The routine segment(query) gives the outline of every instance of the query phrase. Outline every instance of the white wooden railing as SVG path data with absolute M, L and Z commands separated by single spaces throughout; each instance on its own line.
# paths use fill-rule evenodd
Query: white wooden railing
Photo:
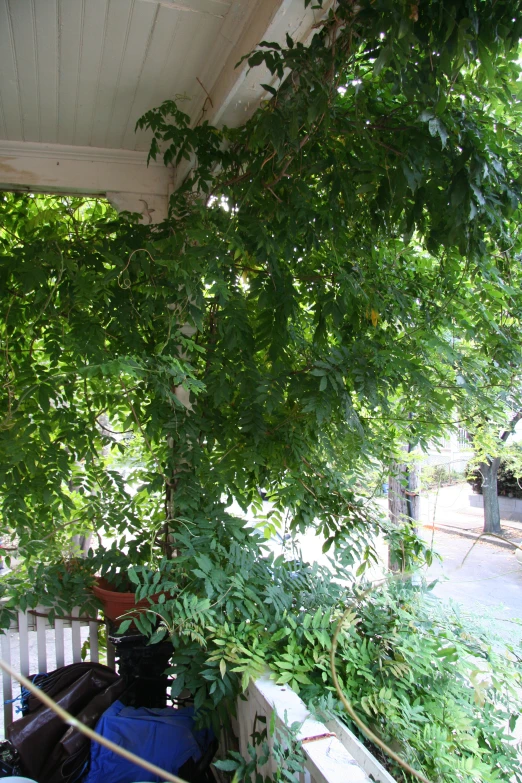
M 296 693 L 287 686 L 279 686 L 267 675 L 249 686 L 246 700 L 238 699 L 237 731 L 239 735 L 240 753 L 248 759 L 247 745 L 252 742 L 251 737 L 255 724 L 260 732 L 259 717 L 264 717 L 268 726 L 273 712 L 276 712 L 276 725 L 299 723 L 301 726 L 297 738 L 301 743 L 306 760 L 305 769 L 301 776 L 301 783 L 371 783 L 370 776 L 379 783 L 396 783 L 394 779 L 372 755 L 347 727 L 338 721 L 331 721 L 326 725 L 312 718 L 306 706 Z M 270 759 L 261 772 L 266 775 L 276 771 Z
M 48 608 L 38 607 L 25 613 L 19 611 L 8 630 L 0 631 L 0 651 L 1 657 L 24 675 L 42 673 L 82 660 L 82 648 L 87 638 L 89 642 L 86 660 L 99 662 L 98 632 L 100 623 L 97 618 L 81 617 L 78 609 L 73 610 L 70 617 L 57 620 L 51 625 L 48 618 Z M 15 706 L 11 701 L 13 697 L 13 690 L 19 691 L 17 684 L 12 682 L 11 676 L 4 672 L 2 676 L 3 726 L 3 734 L 14 718 Z M 114 650 L 110 645 L 107 651 L 107 664 L 114 667 Z

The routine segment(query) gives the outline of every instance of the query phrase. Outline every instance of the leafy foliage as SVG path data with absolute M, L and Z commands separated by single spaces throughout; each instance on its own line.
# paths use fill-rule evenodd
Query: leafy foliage
M 508 652 L 483 635 L 470 618 L 461 615 L 457 604 L 450 611 L 436 600 L 404 586 L 393 585 L 389 590 L 374 593 L 364 599 L 347 633 L 338 663 L 338 673 L 347 692 L 357 699 L 359 711 L 385 741 L 394 744 L 402 755 L 431 779 L 448 782 L 469 780 L 492 781 L 513 779 L 520 780 L 522 771 L 516 745 L 507 741 L 509 729 L 513 729 L 520 713 L 520 658 L 515 651 Z M 335 705 L 335 699 L 324 699 L 317 688 L 315 692 L 323 704 Z
M 503 451 L 503 458 L 500 464 L 497 476 L 498 495 L 518 498 L 522 498 L 522 488 L 519 482 L 522 475 L 522 466 L 521 462 L 522 454 L 522 449 L 519 443 L 514 443 L 509 447 L 505 447 Z M 468 481 L 473 487 L 474 491 L 481 492 L 482 480 L 482 475 L 479 469 L 476 469 L 474 464 L 470 463 L 468 467 Z
M 172 693 L 175 699 L 186 689 L 193 694 L 200 719 L 214 722 L 218 728 L 233 707 L 235 695 L 269 667 L 278 685 L 288 683 L 312 709 L 323 715 L 345 717 L 331 681 L 329 653 L 333 631 L 348 601 L 354 604 L 350 622 L 341 634 L 337 658 L 338 677 L 355 708 L 378 734 L 431 780 L 448 782 L 522 780 L 522 768 L 516 745 L 508 738 L 522 707 L 520 657 L 516 650 L 490 641 L 455 605 L 449 609 L 426 593 L 401 582 L 362 593 L 345 571 L 258 556 L 256 543 L 243 541 L 240 548 L 226 538 L 210 550 L 202 549 L 200 538 L 187 536 L 181 557 L 186 578 L 172 586 L 172 594 L 141 617 L 143 624 L 150 622 L 152 627 L 160 614 L 160 629 L 171 634 L 175 649 L 170 673 L 176 675 Z M 255 753 L 250 760 L 231 759 L 229 769 L 239 769 L 248 781 L 254 766 Z M 140 584 L 154 590 L 154 575 L 141 569 Z M 164 636 L 156 630 L 155 641 Z M 243 566 L 237 565 L 240 551 Z
M 252 741 L 247 747 L 249 758 L 245 760 L 237 751 L 231 751 L 230 758 L 214 762 L 217 768 L 226 772 L 234 772 L 234 781 L 250 781 L 255 773 L 255 783 L 272 783 L 272 781 L 289 781 L 289 783 L 299 783 L 305 759 L 301 744 L 296 740 L 300 725 L 297 721 L 287 728 L 284 724 L 276 727 L 275 713 L 274 713 L 267 729 L 265 716 L 256 716 L 256 720 L 251 737 Z M 269 762 L 274 765 L 276 770 L 274 775 L 263 775 L 259 770 Z M 257 723 L 265 725 L 258 728 Z
M 220 518 L 223 497 L 259 509 L 258 486 L 265 487 L 273 504 L 266 534 L 282 527 L 287 512 L 293 530 L 315 525 L 329 548 L 349 561 L 371 558 L 370 538 L 381 526 L 359 494 L 367 460 L 388 458 L 401 440 L 423 445 L 453 423 L 456 407 L 464 418 L 497 405 L 499 389 L 511 386 L 520 363 L 519 319 L 522 305 L 517 225 L 520 167 L 517 121 L 520 110 L 518 48 L 521 17 L 511 2 L 433 3 L 426 9 L 384 2 L 343 5 L 328 14 L 308 48 L 288 38 L 286 47 L 265 41 L 247 58 L 250 68 L 264 62 L 273 77 L 268 100 L 242 127 L 217 129 L 204 122 L 194 127 L 173 100 L 146 114 L 138 124 L 153 131 L 152 157 L 162 154 L 166 163 L 190 160 L 191 170 L 172 198 L 170 219 L 160 226 L 140 226 L 97 201 L 6 193 L 1 202 L 2 369 L 0 502 L 5 529 L 14 536 L 25 563 L 38 563 L 30 581 L 44 584 L 42 565 L 70 558 L 70 536 L 90 532 L 100 537 L 91 572 L 170 556 L 181 531 L 197 517 Z M 107 538 L 118 542 L 105 554 Z
M 0 200 L 0 517 L 3 531 L 17 550 L 16 569 L 1 584 L 12 605 L 41 601 L 59 612 L 84 600 L 94 572 L 125 578 L 128 567 L 138 595 L 155 605 L 136 622 L 157 641 L 169 633 L 175 644 L 176 689 L 191 689 L 200 717 L 223 718 L 239 690 L 268 663 L 277 678 L 313 698 L 329 684 L 328 649 L 332 626 L 341 611 L 354 563 L 362 571 L 376 559 L 371 542 L 384 525 L 361 490 L 367 464 L 391 458 L 403 440 L 422 447 L 460 420 L 476 424 L 484 410 L 499 418 L 519 374 L 522 300 L 519 229 L 521 177 L 519 47 L 522 25 L 521 3 L 495 0 L 413 3 L 365 0 L 331 9 L 307 48 L 287 37 L 286 46 L 265 41 L 247 57 L 250 68 L 264 63 L 271 75 L 266 102 L 240 128 L 214 128 L 204 121 L 194 127 L 174 100 L 146 114 L 138 124 L 152 133 L 151 157 L 191 166 L 171 201 L 169 220 L 148 227 L 96 200 L 5 193 Z M 499 723 L 511 703 L 495 686 L 508 687 L 509 674 L 493 674 L 484 689 L 484 729 L 474 706 L 469 654 L 486 661 L 495 654 L 463 635 L 457 621 L 443 625 L 412 595 L 383 594 L 361 607 L 361 622 L 346 635 L 342 655 L 344 686 L 386 736 L 394 736 L 413 761 L 443 780 L 495 780 L 494 767 L 521 777 Z M 314 525 L 338 561 L 338 582 L 325 570 L 260 555 L 256 534 L 225 510 L 232 500 L 262 516 L 258 487 L 267 491 L 271 509 L 260 522 L 268 537 L 287 523 L 294 531 Z M 95 546 L 77 568 L 77 536 L 93 534 Z M 417 563 L 429 556 L 411 534 L 400 542 Z M 417 674 L 424 690 L 422 704 L 413 695 Z M 471 738 L 465 720 L 478 729 Z

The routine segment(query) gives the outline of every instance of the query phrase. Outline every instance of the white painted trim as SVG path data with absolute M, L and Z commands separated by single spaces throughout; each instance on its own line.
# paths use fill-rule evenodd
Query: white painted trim
M 160 223 L 168 217 L 168 196 L 142 193 L 114 192 L 108 191 L 106 194 L 108 200 L 115 208 L 119 212 L 124 211 L 142 214 L 141 223 L 148 224 Z
M 188 6 L 172 0 L 140 0 L 143 2 L 147 2 L 162 6 L 176 11 L 197 13 L 204 15 L 208 15 L 223 19 L 226 13 L 220 14 L 209 11 L 192 8 Z
M 21 156 L 56 160 L 58 157 L 64 160 L 85 161 L 93 163 L 135 165 L 147 166 L 147 153 L 139 151 L 120 149 L 54 144 L 24 141 L 13 141 L 0 139 L 0 157 L 9 156 L 17 157 Z M 155 161 L 151 160 L 148 168 L 165 168 L 161 160 Z
M 351 754 L 366 773 L 379 783 L 397 783 L 395 779 L 373 755 L 348 727 L 337 718 L 327 722 L 326 725 L 329 730 L 335 733 L 343 745 Z
M 150 196 L 167 199 L 172 189 L 173 167 L 165 167 L 162 161 L 147 166 L 145 153 L 126 150 L 94 148 L 24 142 L 0 141 L 0 189 L 55 193 L 72 193 L 104 195 L 108 192 L 120 192 L 145 197 Z

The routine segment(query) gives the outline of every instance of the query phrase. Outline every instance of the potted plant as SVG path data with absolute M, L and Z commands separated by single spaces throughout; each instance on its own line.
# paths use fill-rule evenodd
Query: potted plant
M 135 551 L 132 555 L 125 551 L 126 547 L 120 549 L 113 545 L 109 548 L 101 547 L 91 558 L 96 575 L 92 589 L 94 595 L 102 605 L 105 619 L 115 622 L 119 620 L 136 617 L 139 613 L 148 608 L 159 598 L 158 594 L 140 596 L 135 593 L 138 582 L 133 569 L 138 565 L 142 565 L 147 568 L 157 570 L 159 562 L 154 553 L 154 544 L 155 534 L 151 547 L 140 550 L 142 555 L 146 551 L 149 556 L 145 558 Z
M 142 610 L 150 606 L 150 602 L 146 599 L 136 600 L 136 595 L 130 584 L 128 584 L 123 581 L 119 584 L 119 589 L 115 586 L 114 582 L 110 582 L 103 577 L 98 576 L 92 588 L 94 596 L 102 603 L 105 618 L 114 621 L 121 619 L 123 615 L 128 616 L 129 612 Z

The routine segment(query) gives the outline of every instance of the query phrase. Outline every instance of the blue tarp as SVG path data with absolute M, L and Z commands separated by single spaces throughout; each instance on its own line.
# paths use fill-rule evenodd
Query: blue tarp
M 212 738 L 211 731 L 194 731 L 193 708 L 178 710 L 168 707 L 161 709 L 125 707 L 120 701 L 116 701 L 102 716 L 96 726 L 96 731 L 108 739 L 172 773 L 177 774 L 181 766 L 190 759 L 197 761 Z M 94 741 L 91 746 L 90 769 L 83 783 L 134 783 L 138 781 L 161 781 L 162 779 L 131 763 Z

